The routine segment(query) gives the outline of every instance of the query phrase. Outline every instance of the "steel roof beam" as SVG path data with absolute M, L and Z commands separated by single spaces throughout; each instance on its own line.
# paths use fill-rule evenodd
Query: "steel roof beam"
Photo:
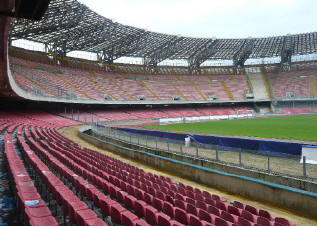
M 170 40 L 159 47 L 157 49 L 147 56 L 145 56 L 144 61 L 145 65 L 150 66 L 157 66 L 158 63 L 168 58 L 178 51 L 180 47 L 178 44 L 183 40 L 183 37 L 179 37 L 175 36 Z

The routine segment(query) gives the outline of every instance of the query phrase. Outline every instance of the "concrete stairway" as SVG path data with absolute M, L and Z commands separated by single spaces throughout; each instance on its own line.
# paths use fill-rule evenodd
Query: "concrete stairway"
M 249 79 L 250 82 L 253 90 L 254 98 L 257 99 L 268 99 L 268 95 L 265 82 L 263 79 L 261 74 L 259 73 L 257 74 L 250 74 L 248 75 Z

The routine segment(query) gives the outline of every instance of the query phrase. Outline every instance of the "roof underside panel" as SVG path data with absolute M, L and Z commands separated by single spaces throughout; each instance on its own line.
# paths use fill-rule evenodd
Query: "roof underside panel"
M 281 50 L 283 46 L 283 41 L 284 39 L 281 35 L 280 37 L 264 38 L 260 39 L 256 39 L 255 42 L 254 47 L 250 56 L 250 58 L 257 58 L 274 57 L 279 56 L 281 52 Z
M 315 53 L 317 52 L 317 33 L 305 33 L 307 34 L 303 34 L 295 36 L 294 37 L 294 49 L 293 54 L 297 55 L 301 55 Z
M 191 59 L 203 51 L 208 44 L 214 42 L 208 51 L 208 59 L 233 59 L 246 49 L 247 39 L 214 39 L 183 37 L 174 35 L 170 35 L 147 31 L 142 29 L 117 23 L 96 13 L 76 0 L 52 0 L 42 20 L 38 21 L 31 21 L 23 19 L 13 19 L 10 36 L 11 40 L 24 39 L 54 46 L 68 52 L 77 50 L 93 52 L 97 53 L 102 52 L 106 53 L 115 59 L 124 56 L 148 58 L 152 59 L 155 55 L 160 61 L 166 57 L 169 59 Z M 317 32 L 303 34 L 254 39 L 253 46 L 249 48 L 250 52 L 249 58 L 257 58 L 281 56 L 282 52 L 286 50 L 291 51 L 295 55 L 301 55 L 317 53 Z

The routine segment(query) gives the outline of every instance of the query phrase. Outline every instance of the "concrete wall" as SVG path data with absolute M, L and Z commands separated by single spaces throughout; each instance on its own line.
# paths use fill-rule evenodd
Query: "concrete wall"
M 158 155 L 158 153 L 151 153 L 141 150 L 133 149 L 129 147 L 124 147 L 120 141 L 112 140 L 102 140 L 87 134 L 83 130 L 78 134 L 81 138 L 99 147 L 113 152 L 122 156 L 136 160 L 155 167 L 158 169 L 170 172 L 181 177 L 187 178 L 193 181 L 232 193 L 242 195 L 253 199 L 270 203 L 315 217 L 317 216 L 317 193 L 309 192 L 298 189 L 272 183 L 261 180 L 220 171 L 197 165 L 194 165 L 201 160 L 195 160 L 191 163 L 185 162 L 170 158 L 171 156 L 166 157 Z

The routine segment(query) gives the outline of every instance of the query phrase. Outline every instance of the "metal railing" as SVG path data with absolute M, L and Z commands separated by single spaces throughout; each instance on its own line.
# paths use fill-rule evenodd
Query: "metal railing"
M 264 172 L 276 175 L 283 175 L 313 181 L 317 181 L 317 165 L 306 164 L 306 158 L 303 159 L 303 163 L 300 163 L 300 156 L 296 156 L 288 154 L 284 154 L 279 156 L 271 152 L 260 153 L 254 150 L 240 149 L 217 145 L 208 145 L 195 142 L 192 142 L 188 145 L 183 141 L 152 136 L 136 134 L 119 130 L 115 128 L 98 126 L 95 124 L 91 124 L 92 132 L 103 137 L 107 137 L 138 146 L 147 148 L 158 151 L 171 153 L 186 156 L 194 159 L 198 159 L 216 162 L 230 166 L 240 167 L 242 168 Z

